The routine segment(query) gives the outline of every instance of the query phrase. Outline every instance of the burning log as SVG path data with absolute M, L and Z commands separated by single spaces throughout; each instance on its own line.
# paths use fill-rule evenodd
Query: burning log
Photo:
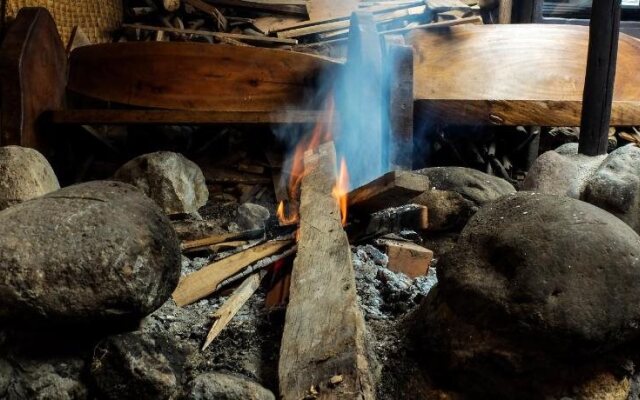
M 348 239 L 341 225 L 341 217 L 336 200 L 331 194 L 336 181 L 336 158 L 333 143 L 329 142 L 320 146 L 317 153 L 306 152 L 304 160 L 305 174 L 301 186 L 300 225 L 298 249 L 292 272 L 289 304 L 287 309 L 279 365 L 280 390 L 283 400 L 299 400 L 313 392 L 316 399 L 354 398 L 361 399 L 374 399 L 373 386 L 365 350 L 364 320 L 359 307 L 355 287 L 355 281 Z M 331 378 L 339 374 L 343 376 L 341 384 L 334 387 L 330 383 Z
M 256 262 L 279 252 L 292 244 L 292 240 L 281 240 L 268 242 L 220 260 L 182 278 L 172 296 L 177 305 L 181 307 L 190 304 L 207 296 L 215 292 L 225 280 L 235 275 L 248 266 Z
M 392 207 L 399 206 L 405 204 L 415 197 L 429 189 L 429 179 L 423 175 L 406 171 L 392 171 L 352 191 L 348 195 L 348 202 L 349 208 L 355 211 L 359 211 L 369 213 Z

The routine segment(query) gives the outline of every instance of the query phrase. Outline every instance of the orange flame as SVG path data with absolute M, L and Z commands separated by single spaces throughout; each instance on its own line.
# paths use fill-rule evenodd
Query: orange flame
M 347 217 L 347 198 L 349 187 L 349 178 L 346 160 L 342 158 L 339 171 L 337 182 L 332 191 L 332 195 L 336 200 L 339 206 L 341 214 L 341 221 L 343 226 L 346 225 Z

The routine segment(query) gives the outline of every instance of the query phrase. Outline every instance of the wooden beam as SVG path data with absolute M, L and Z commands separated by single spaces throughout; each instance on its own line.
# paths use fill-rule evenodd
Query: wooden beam
M 329 142 L 320 146 L 317 153 L 305 155 L 305 175 L 301 183 L 300 229 L 298 249 L 292 272 L 289 304 L 287 310 L 279 363 L 280 392 L 283 400 L 300 400 L 316 392 L 315 399 L 357 399 L 368 400 L 374 398 L 374 389 L 365 350 L 365 325 L 356 294 L 355 281 L 350 249 L 346 234 L 342 228 L 339 208 L 331 193 L 336 179 L 336 158 L 333 143 Z M 338 385 L 330 385 L 330 379 L 340 374 L 345 379 Z
M 423 175 L 407 171 L 392 171 L 352 191 L 348 195 L 348 203 L 349 209 L 358 212 L 370 213 L 387 208 L 400 206 L 429 189 L 429 179 Z
M 513 125 L 538 126 L 579 126 L 588 50 L 588 27 L 572 25 L 517 24 L 499 25 L 464 25 L 442 30 L 414 31 L 407 40 L 414 46 L 414 91 L 416 116 L 426 112 L 430 122 L 440 123 Z M 613 95 L 612 125 L 640 125 L 640 74 L 636 73 L 640 60 L 640 41 L 622 33 L 619 42 L 617 72 Z
M 611 121 L 611 115 L 617 59 L 621 12 L 621 0 L 593 0 L 589 32 L 589 45 L 581 117 L 579 148 L 579 153 L 591 156 L 606 154 L 608 145 L 608 133 Z
M 50 112 L 45 114 L 45 119 L 55 124 L 106 124 L 110 125 L 151 124 L 191 124 L 195 125 L 210 124 L 313 124 L 324 121 L 328 121 L 328 114 L 322 111 L 308 111 L 300 110 L 264 112 L 238 111 L 199 111 L 177 110 L 90 109 L 78 109 L 74 110 L 63 110 Z
M 235 254 L 207 266 L 182 278 L 179 283 L 172 296 L 177 305 L 181 307 L 190 304 L 207 296 L 215 292 L 220 284 L 227 279 L 240 272 L 246 267 L 262 259 L 277 253 L 293 243 L 289 240 L 273 241 L 249 249 L 240 253 Z

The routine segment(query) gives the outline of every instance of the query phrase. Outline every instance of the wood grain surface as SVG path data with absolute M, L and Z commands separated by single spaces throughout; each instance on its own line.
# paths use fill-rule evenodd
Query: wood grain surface
M 279 111 L 301 107 L 315 91 L 318 77 L 323 73 L 332 74 L 341 65 L 322 58 L 283 50 L 196 43 L 146 42 L 132 42 L 81 47 L 71 54 L 70 63 L 69 90 L 98 99 L 137 106 L 198 111 L 235 111 L 246 112 Z
M 434 120 L 465 124 L 486 123 L 508 125 L 579 126 L 585 76 L 588 42 L 588 28 L 580 26 L 536 25 L 464 25 L 436 31 L 415 31 L 408 37 L 415 49 L 414 68 L 414 93 L 417 111 Z M 613 125 L 640 124 L 640 75 L 636 72 L 640 61 L 640 41 L 622 33 L 620 38 L 612 120 Z

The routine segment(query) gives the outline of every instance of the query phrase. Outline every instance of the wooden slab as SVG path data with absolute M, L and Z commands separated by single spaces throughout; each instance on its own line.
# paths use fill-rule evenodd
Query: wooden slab
M 436 31 L 414 31 L 408 39 L 415 49 L 414 68 L 414 94 L 417 113 L 428 119 L 450 123 L 469 124 L 579 126 L 588 46 L 588 27 L 560 25 L 519 24 L 515 25 L 464 25 Z M 636 73 L 640 61 L 640 41 L 621 33 L 619 46 L 617 71 L 612 118 L 612 125 L 632 125 L 640 123 L 640 74 Z
M 323 399 L 349 399 L 368 400 L 374 398 L 374 389 L 366 356 L 364 338 L 365 328 L 355 289 L 355 279 L 348 239 L 341 225 L 341 218 L 337 203 L 331 194 L 336 178 L 336 156 L 332 142 L 320 146 L 318 154 L 305 155 L 305 174 L 301 186 L 300 225 L 298 249 L 293 268 L 290 289 L 290 299 L 286 314 L 279 364 L 280 391 L 283 400 L 298 400 L 306 398 Z M 332 387 L 330 380 L 340 374 L 343 378 L 341 383 Z
M 54 20 L 45 8 L 22 8 L 5 36 L 0 49 L 0 146 L 17 145 L 37 148 L 45 153 L 48 147 L 44 137 L 38 134 L 38 123 L 41 112 L 62 108 L 66 82 L 66 72 L 67 60 L 64 46 L 60 38 Z
M 316 89 L 316 80 L 321 72 L 332 74 L 341 65 L 322 58 L 283 50 L 198 43 L 151 42 L 130 42 L 82 47 L 71 53 L 70 64 L 69 89 L 80 94 L 99 99 L 137 106 L 196 111 L 239 111 L 244 112 L 283 111 L 300 105 L 305 99 L 305 93 Z

